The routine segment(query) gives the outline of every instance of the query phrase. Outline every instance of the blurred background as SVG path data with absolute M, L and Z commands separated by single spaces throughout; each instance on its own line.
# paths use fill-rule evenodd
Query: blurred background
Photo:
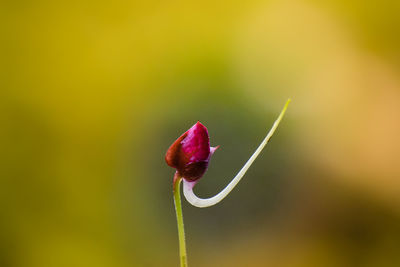
M 198 196 L 207 197 L 220 191 L 234 176 L 262 140 L 288 98 L 293 100 L 275 136 L 238 186 L 221 204 L 202 210 L 183 203 L 190 266 L 328 266 L 400 266 L 400 1 L 318 1 L 308 0 L 259 1 L 106 1 L 1 1 L 0 120 L 1 167 L 0 180 L 0 267 L 73 267 L 178 266 L 178 241 L 172 194 L 172 179 L 174 171 L 164 163 L 164 153 L 172 142 L 198 120 L 208 127 L 212 144 L 221 146 L 212 159 L 209 170 L 196 187 Z

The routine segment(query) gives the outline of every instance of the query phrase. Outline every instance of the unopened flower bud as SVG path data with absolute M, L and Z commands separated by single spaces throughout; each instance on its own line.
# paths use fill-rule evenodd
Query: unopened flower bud
M 219 146 L 210 148 L 208 131 L 206 127 L 199 122 L 198 122 L 178 138 L 169 148 L 166 153 L 165 159 L 167 164 L 171 167 L 175 168 L 180 176 L 189 181 L 195 181 L 202 177 L 208 168 L 209 161 L 211 156 Z

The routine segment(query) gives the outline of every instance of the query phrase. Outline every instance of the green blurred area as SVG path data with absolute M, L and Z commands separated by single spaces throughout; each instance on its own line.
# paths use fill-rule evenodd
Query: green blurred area
M 196 193 L 203 197 L 211 196 L 225 186 L 249 157 L 267 132 L 287 98 L 291 97 L 293 101 L 275 136 L 240 184 L 220 205 L 206 209 L 199 209 L 183 203 L 190 266 L 400 266 L 400 141 L 400 2 L 396 1 L 233 1 L 99 1 L 6 1 L 1 3 L 0 106 L 0 145 L 1 149 L 0 190 L 0 267 L 178 266 L 178 245 L 172 194 L 172 178 L 174 171 L 164 163 L 164 153 L 171 143 L 198 120 L 208 127 L 212 145 L 222 145 L 212 159 L 208 172 L 196 188 Z

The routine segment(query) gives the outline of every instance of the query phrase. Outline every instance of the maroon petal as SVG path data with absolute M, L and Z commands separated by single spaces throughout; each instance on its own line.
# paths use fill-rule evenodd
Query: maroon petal
M 188 130 L 187 135 L 182 141 L 182 149 L 185 155 L 189 158 L 189 162 L 196 162 L 201 161 L 208 160 L 210 152 L 209 139 L 207 128 L 199 122 L 198 122 Z
M 182 169 L 180 170 L 180 174 L 186 179 L 192 181 L 196 180 L 202 177 L 206 171 L 208 167 L 208 160 L 206 161 L 202 161 L 191 163 L 186 166 Z
M 188 160 L 186 158 L 182 150 L 182 143 L 181 145 L 182 140 L 186 137 L 188 132 L 186 132 L 180 136 L 169 148 L 166 153 L 165 158 L 166 163 L 171 167 L 178 169 L 180 166 L 184 166 L 186 165 Z

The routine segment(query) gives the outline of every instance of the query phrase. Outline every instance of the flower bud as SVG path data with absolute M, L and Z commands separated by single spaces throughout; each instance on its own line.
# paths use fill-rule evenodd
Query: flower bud
M 215 147 L 210 147 L 209 142 L 209 137 L 207 129 L 204 125 L 198 122 L 178 138 L 169 148 L 166 153 L 165 159 L 167 164 L 177 170 L 178 174 L 187 180 L 191 181 L 195 181 L 202 177 L 207 170 L 209 161 L 211 156 L 219 146 Z

